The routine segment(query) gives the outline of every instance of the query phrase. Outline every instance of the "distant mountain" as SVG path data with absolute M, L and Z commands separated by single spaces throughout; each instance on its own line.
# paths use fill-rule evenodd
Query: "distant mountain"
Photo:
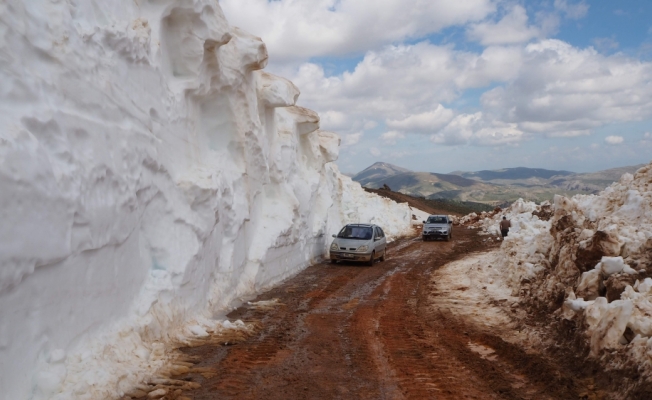
M 387 163 L 381 162 L 376 162 L 359 173 L 352 176 L 352 180 L 359 182 L 362 186 L 366 186 L 368 184 L 373 184 L 382 180 L 388 177 L 403 173 L 411 172 L 410 170 Z M 380 187 L 384 183 L 380 183 Z
M 574 172 L 559 170 L 551 170 L 536 168 L 516 167 L 518 168 L 508 168 L 497 170 L 485 170 L 473 172 L 467 172 L 451 173 L 470 179 L 477 179 L 485 181 L 500 180 L 523 180 L 535 178 L 548 179 L 554 176 L 564 176 L 573 175 Z
M 446 193 L 452 192 L 455 193 L 460 191 L 467 190 L 472 187 L 478 190 L 486 189 L 492 185 L 454 175 L 440 174 L 425 172 L 412 172 L 410 171 L 393 175 L 370 181 L 364 186 L 369 188 L 376 189 L 382 187 L 386 184 L 393 190 L 408 194 L 419 196 L 428 197 L 441 192 L 443 196 L 437 198 L 456 198 L 455 194 L 452 196 Z
M 460 201 L 472 201 L 495 205 L 513 201 L 519 198 L 540 202 L 546 200 L 552 200 L 555 194 L 570 196 L 580 193 L 594 195 L 619 179 L 625 173 L 633 173 L 643 165 L 623 167 L 590 173 L 574 173 L 569 171 L 522 167 L 470 172 L 464 171 L 456 171 L 449 174 L 442 174 L 426 172 L 416 172 L 387 163 L 378 162 L 352 177 L 352 179 L 371 189 L 377 189 L 387 185 L 394 191 L 430 199 L 446 199 Z
M 404 168 L 387 163 L 377 162 L 359 173 L 352 177 L 353 180 L 359 182 L 362 186 L 373 189 L 378 189 L 385 185 L 389 186 L 392 190 L 417 196 L 438 198 L 457 199 L 462 191 L 467 191 L 472 187 L 476 190 L 482 191 L 490 189 L 492 185 L 460 176 L 456 175 L 432 173 L 428 172 L 414 172 Z
M 626 173 L 634 173 L 646 164 L 639 164 L 639 165 L 615 168 L 591 173 L 580 173 L 567 176 L 558 176 L 552 177 L 548 183 L 549 185 L 569 190 L 597 193 L 614 182 L 619 180 L 622 175 Z

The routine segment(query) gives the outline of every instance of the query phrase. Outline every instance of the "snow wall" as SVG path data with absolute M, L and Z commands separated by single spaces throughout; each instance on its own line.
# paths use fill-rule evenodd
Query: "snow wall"
M 631 174 L 624 174 L 621 179 L 597 195 L 577 195 L 571 198 L 556 196 L 553 204 L 538 205 L 520 200 L 503 212 L 462 217 L 461 223 L 473 223 L 483 229 L 482 233 L 495 237 L 499 235 L 498 224 L 503 214 L 511 220 L 512 227 L 501 248 L 507 281 L 513 289 L 513 295 L 519 295 L 534 308 L 551 313 L 554 318 L 573 321 L 584 335 L 592 356 L 602 357 L 609 368 L 618 368 L 632 361 L 641 367 L 640 372 L 652 379 L 652 163 Z
M 0 5 L 0 312 L 0 399 L 93 399 L 117 397 L 165 363 L 165 346 L 219 317 L 234 304 L 294 274 L 327 252 L 331 236 L 346 222 L 373 222 L 383 226 L 389 237 L 400 235 L 410 228 L 411 214 L 407 207 L 364 192 L 358 184 L 341 175 L 332 163 L 338 156 L 339 136 L 319 129 L 319 118 L 314 112 L 295 105 L 300 91 L 289 81 L 263 72 L 268 56 L 262 40 L 228 25 L 216 0 L 116 0 L 88 1 L 10 0 Z

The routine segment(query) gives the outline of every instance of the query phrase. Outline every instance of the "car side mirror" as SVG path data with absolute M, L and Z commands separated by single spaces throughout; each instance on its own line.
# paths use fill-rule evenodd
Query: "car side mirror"
M 331 236 L 334 238 L 336 238 L 336 235 L 334 234 Z
M 377 237 L 373 240 L 375 241 L 379 241 L 380 239 L 380 237 Z
M 448 224 L 452 224 L 454 222 L 450 221 L 449 220 Z
M 425 224 L 426 222 L 427 221 L 423 221 L 421 222 Z

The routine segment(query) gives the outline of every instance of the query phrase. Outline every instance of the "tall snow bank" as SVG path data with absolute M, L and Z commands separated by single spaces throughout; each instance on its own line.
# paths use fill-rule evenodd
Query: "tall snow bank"
M 650 373 L 652 364 L 652 243 L 652 163 L 640 169 L 633 175 L 627 174 L 598 195 L 578 195 L 571 198 L 556 196 L 553 205 L 537 205 L 519 201 L 504 213 L 511 219 L 513 227 L 501 247 L 504 264 L 508 267 L 509 279 L 514 292 L 519 292 L 534 307 L 554 312 L 559 318 L 574 319 L 583 327 L 593 355 L 599 355 L 603 349 L 620 349 L 629 357 L 645 364 Z M 499 213 L 483 219 L 471 219 L 488 234 L 494 233 L 503 214 Z
M 410 208 L 365 192 L 330 163 L 338 156 L 339 137 L 319 129 L 318 115 L 295 104 L 300 91 L 287 80 L 262 72 L 268 55 L 262 40 L 229 25 L 214 0 L 52 2 L 11 0 L 0 8 L 0 102 L 0 385 L 4 399 L 34 398 L 89 399 L 117 397 L 166 363 L 165 346 L 187 335 L 203 335 L 213 319 L 237 300 L 260 291 L 293 274 L 326 252 L 330 236 L 346 222 L 376 222 L 391 236 L 398 236 L 410 228 Z

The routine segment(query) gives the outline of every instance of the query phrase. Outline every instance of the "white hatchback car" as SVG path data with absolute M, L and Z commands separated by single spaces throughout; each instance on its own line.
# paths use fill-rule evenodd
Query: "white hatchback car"
M 330 257 L 331 263 L 335 263 L 339 260 L 348 261 L 362 261 L 371 266 L 376 259 L 385 260 L 387 243 L 385 235 L 383 231 L 379 226 L 371 224 L 348 224 L 342 228 L 338 235 L 333 235 L 334 239 L 330 247 Z

